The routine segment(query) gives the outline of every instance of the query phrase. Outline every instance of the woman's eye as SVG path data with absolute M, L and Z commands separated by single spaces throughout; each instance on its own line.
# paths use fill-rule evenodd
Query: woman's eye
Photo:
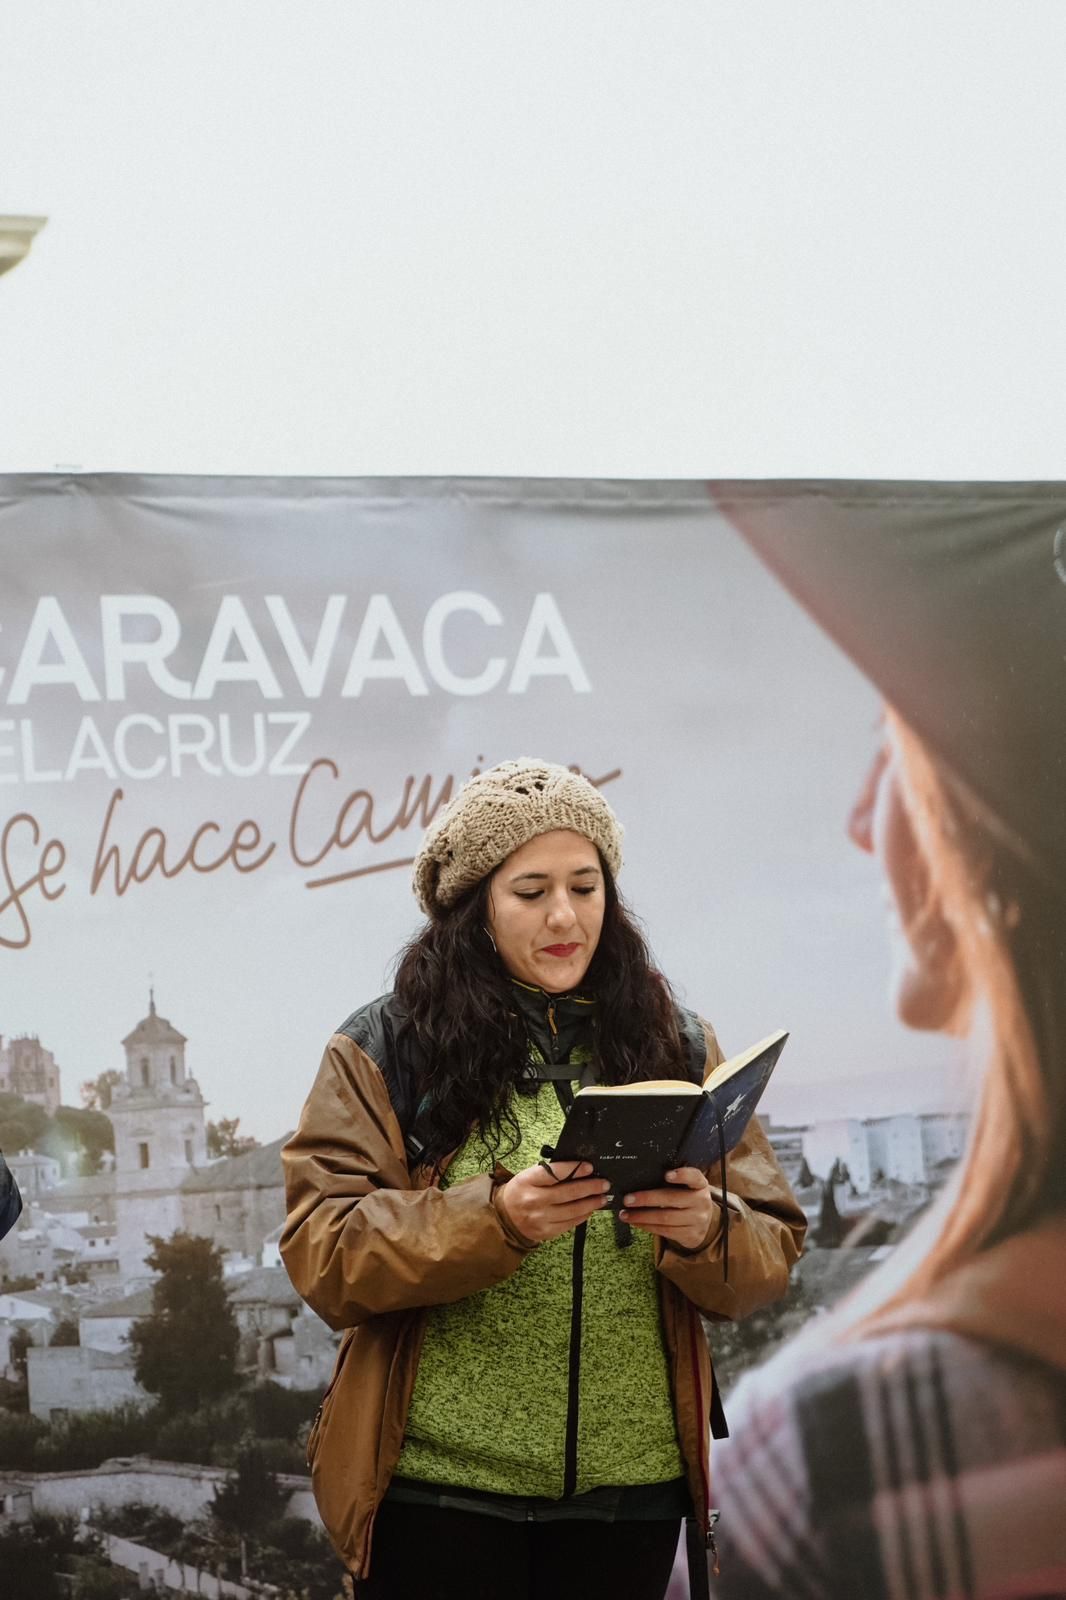
M 523 900 L 531 901 L 541 898 L 544 892 L 543 890 L 535 890 L 531 891 L 514 891 L 516 897 Z M 578 895 L 587 896 L 597 892 L 598 885 L 573 885 L 571 892 Z

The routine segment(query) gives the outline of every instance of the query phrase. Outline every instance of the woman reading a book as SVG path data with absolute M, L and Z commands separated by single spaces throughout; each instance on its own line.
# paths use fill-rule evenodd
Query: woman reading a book
M 963 1032 L 979 1021 L 988 1056 L 967 1149 L 942 1200 L 849 1300 L 745 1382 L 731 1400 L 732 1437 L 717 1459 L 714 1490 L 721 1512 L 721 1600 L 764 1600 L 784 1594 L 812 1600 L 917 1600 L 1066 1595 L 1066 672 L 1066 593 L 1053 559 L 1063 499 L 1053 486 L 982 485 L 973 507 L 960 488 L 869 484 L 791 499 L 768 488 L 721 486 L 720 500 L 760 554 L 890 698 L 877 752 L 850 819 L 853 842 L 876 856 L 888 887 L 899 956 L 894 982 L 898 1014 L 910 1027 Z
M 707 1433 L 714 1386 L 699 1314 L 732 1319 L 784 1293 L 806 1224 L 755 1120 L 729 1158 L 727 1200 L 710 1173 L 685 1166 L 629 1199 L 618 1217 L 592 1166 L 552 1163 L 542 1152 L 555 1146 L 574 1092 L 583 1084 L 651 1079 L 700 1080 L 722 1059 L 712 1029 L 675 1003 L 614 887 L 621 860 L 621 826 L 598 790 L 570 769 L 530 760 L 503 763 L 468 782 L 428 830 L 415 864 L 415 889 L 428 922 L 399 960 L 394 992 L 356 1011 L 331 1039 L 296 1133 L 284 1152 L 290 1210 L 281 1250 L 295 1285 L 325 1321 L 344 1332 L 333 1379 L 308 1443 L 321 1515 L 364 1600 L 448 1597 L 662 1600 L 683 1517 L 707 1530 Z

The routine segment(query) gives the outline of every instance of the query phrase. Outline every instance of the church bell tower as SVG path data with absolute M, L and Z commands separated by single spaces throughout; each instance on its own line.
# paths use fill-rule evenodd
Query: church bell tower
M 181 1183 L 193 1167 L 206 1163 L 205 1103 L 196 1080 L 187 1074 L 185 1060 L 186 1037 L 157 1012 L 152 989 L 148 1013 L 122 1042 L 126 1059 L 125 1081 L 115 1086 L 108 1112 L 115 1133 L 115 1184 L 120 1275 L 124 1281 L 149 1275 L 144 1263 L 148 1233 L 167 1237 L 182 1227 Z

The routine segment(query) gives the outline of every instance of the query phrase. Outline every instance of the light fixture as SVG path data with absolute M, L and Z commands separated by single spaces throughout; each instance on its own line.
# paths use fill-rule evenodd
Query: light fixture
M 26 256 L 37 234 L 47 221 L 45 217 L 37 216 L 0 214 L 0 276 L 14 267 Z

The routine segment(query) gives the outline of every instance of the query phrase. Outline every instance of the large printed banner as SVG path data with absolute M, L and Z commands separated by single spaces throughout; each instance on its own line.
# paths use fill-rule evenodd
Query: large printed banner
M 216 1114 L 242 1118 L 242 1130 L 270 1140 L 293 1125 L 322 1040 L 353 1006 L 386 988 L 389 963 L 419 922 L 408 882 L 420 831 L 471 771 L 511 755 L 532 754 L 575 765 L 604 787 L 627 829 L 623 885 L 669 978 L 736 1046 L 779 1023 L 795 1032 L 778 1103 L 828 1115 L 898 1109 L 938 1105 L 944 1048 L 898 1033 L 881 1001 L 885 953 L 868 907 L 872 870 L 841 845 L 848 806 L 872 744 L 877 697 L 763 572 L 697 485 L 16 478 L 0 484 L 0 793 L 1 803 L 0 1031 L 38 1034 L 58 1059 L 68 1099 L 76 1083 L 124 1063 L 120 1041 L 146 1009 L 148 988 L 189 1041 L 189 1062 Z
M 20 1223 L 0 1244 L 0 1474 L 15 1472 L 23 1513 L 91 1507 L 114 1558 L 180 1586 L 219 1566 L 224 1480 L 254 1433 L 265 1462 L 300 1472 L 305 1432 L 333 1363 L 336 1337 L 299 1302 L 280 1263 L 281 1143 L 295 1125 L 326 1039 L 354 1009 L 387 989 L 396 956 L 421 925 L 409 878 L 422 832 L 468 776 L 503 759 L 527 755 L 573 766 L 602 788 L 626 828 L 620 886 L 679 998 L 712 1020 L 728 1052 L 784 1027 L 792 1037 L 764 1101 L 764 1125 L 812 1226 L 789 1298 L 742 1326 L 711 1329 L 721 1389 L 825 1310 L 960 1180 L 977 1244 L 983 1210 L 1028 1195 L 1008 1291 L 976 1295 L 978 1337 L 998 1338 L 997 1306 L 1066 1279 L 1060 1243 L 1031 1271 L 1061 1132 L 1061 1095 L 1043 1080 L 1060 1045 L 1063 727 L 1061 662 L 1066 658 L 1066 499 L 1057 486 L 727 485 L 480 480 L 348 481 L 73 476 L 0 478 L 0 1140 L 27 1202 Z M 928 995 L 914 997 L 946 928 L 936 896 L 952 872 L 980 951 L 1003 956 L 976 1038 L 998 1048 L 1000 1145 L 995 1128 L 966 1166 L 978 1044 L 946 1032 L 947 959 Z M 848 841 L 848 825 L 885 727 L 876 681 L 907 717 L 891 760 L 938 772 L 912 885 Z M 849 1401 L 791 1464 L 837 1488 L 864 1484 L 889 1434 L 843 1437 L 866 1410 Z M 718 1486 L 742 1505 L 748 1463 L 756 1489 L 731 1526 L 754 1528 L 748 1556 L 769 1563 L 787 1519 L 768 1516 L 754 1429 L 741 1425 Z M 982 1412 L 971 1462 L 964 1402 L 996 1374 L 977 1374 L 957 1402 L 962 1469 L 1064 1445 L 1007 1425 L 993 1450 Z M 1017 1351 L 1061 1367 L 1066 1305 L 1015 1317 Z M 285 1552 L 232 1526 L 224 1570 L 279 1580 Z M 898 790 L 883 784 L 882 855 L 908 861 Z M 855 1556 L 864 1592 L 931 1596 L 972 1589 L 880 1586 L 872 1545 Z M 1037 1506 L 1031 1519 L 1051 1572 L 1058 1517 Z M 141 1514 L 181 1498 L 189 1538 Z M 273 1492 L 295 1517 L 314 1517 L 305 1483 Z M 310 1592 L 330 1600 L 336 1572 L 327 1553 Z M 308 1548 L 290 1572 L 291 1587 L 306 1592 Z M 897 1018 L 923 1003 L 920 1032 Z M 869 845 L 868 812 L 851 829 Z
M 419 923 L 408 872 L 422 829 L 469 773 L 505 757 L 529 753 L 576 766 L 603 787 L 628 830 L 622 885 L 672 983 L 736 1047 L 780 1024 L 794 1032 L 770 1111 L 835 1116 L 939 1107 L 950 1090 L 944 1045 L 900 1032 L 884 1002 L 884 944 L 870 906 L 876 875 L 842 840 L 847 811 L 874 740 L 877 696 L 759 566 L 698 485 L 78 478 L 0 480 L 0 1033 L 39 1035 L 61 1067 L 64 1099 L 83 1081 L 126 1064 L 121 1042 L 148 1007 L 148 992 L 188 1040 L 188 1061 L 216 1117 L 240 1117 L 242 1131 L 270 1141 L 293 1126 L 323 1039 L 352 1008 L 387 987 L 391 959 Z

